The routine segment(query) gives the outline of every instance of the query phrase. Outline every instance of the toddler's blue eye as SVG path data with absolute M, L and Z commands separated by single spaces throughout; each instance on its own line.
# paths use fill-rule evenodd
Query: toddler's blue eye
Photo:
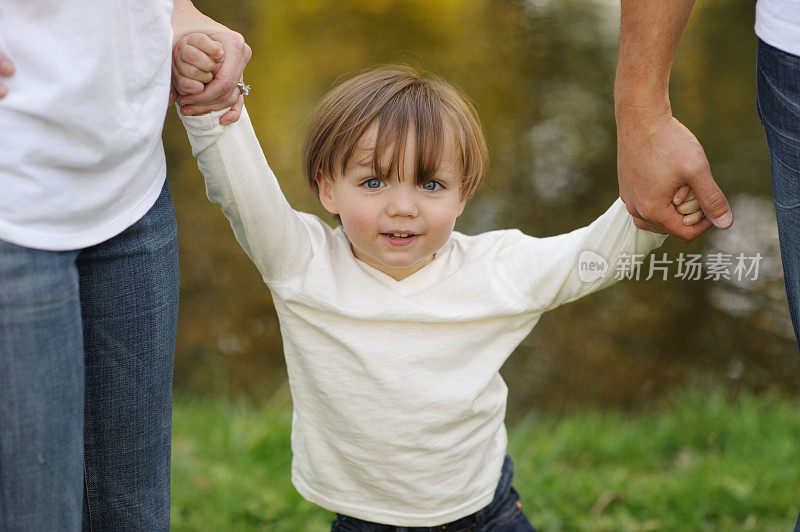
M 371 178 L 364 183 L 367 187 L 372 189 L 379 188 L 380 188 L 381 184 L 380 180 L 376 178 Z
M 437 190 L 437 189 L 440 185 L 437 181 L 432 180 L 425 182 L 422 186 L 424 189 L 432 191 Z

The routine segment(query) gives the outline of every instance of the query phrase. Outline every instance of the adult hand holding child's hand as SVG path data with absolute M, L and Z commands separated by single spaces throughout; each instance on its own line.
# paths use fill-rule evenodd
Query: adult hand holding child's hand
M 182 40 L 191 34 L 195 34 L 191 45 L 201 53 L 197 54 L 180 55 L 182 70 L 173 63 L 173 83 L 170 99 L 170 104 L 179 98 L 182 113 L 189 115 L 201 115 L 214 111 L 229 108 L 231 109 L 220 117 L 221 125 L 238 121 L 244 103 L 242 94 L 237 84 L 242 78 L 245 67 L 253 54 L 241 34 L 233 31 L 200 13 L 188 0 L 176 0 L 173 12 L 173 62 L 177 50 L 189 42 Z M 199 85 L 186 79 L 188 73 L 200 74 L 203 65 L 194 64 L 187 56 L 198 57 L 204 53 L 204 46 L 221 46 L 223 53 L 220 64 L 213 72 L 213 78 L 198 92 Z M 205 34 L 207 40 L 197 37 L 197 33 Z M 190 70 L 186 64 L 194 66 L 198 71 Z M 194 82 L 205 83 L 194 78 Z M 213 55 L 215 62 L 218 55 Z
M 202 33 L 191 33 L 181 38 L 173 47 L 172 62 L 173 92 L 171 96 L 170 104 L 174 103 L 179 94 L 183 96 L 198 94 L 204 91 L 205 85 L 211 82 L 222 65 L 224 57 L 224 50 L 221 44 Z
M 714 225 L 723 229 L 732 225 L 732 215 L 726 198 L 713 179 L 708 161 L 701 145 L 692 133 L 669 113 L 658 113 L 642 108 L 617 106 L 618 159 L 618 174 L 620 194 L 637 226 L 641 228 L 671 234 L 686 242 L 691 241 Z M 687 222 L 689 211 L 684 204 L 683 210 L 674 207 L 687 200 L 706 214 L 706 219 L 692 218 Z M 690 189 L 695 193 L 687 199 Z
M 669 233 L 686 242 L 693 240 L 713 225 L 723 230 L 731 226 L 733 218 L 727 199 L 715 182 L 704 150 L 695 136 L 673 116 L 669 96 L 669 76 L 679 41 L 695 1 L 665 3 L 658 0 L 622 0 L 620 39 L 614 93 L 618 146 L 618 170 L 619 192 L 637 226 L 644 229 L 656 228 L 656 232 Z M 674 208 L 685 200 L 687 190 L 678 190 L 686 185 L 696 193 L 697 204 L 705 214 L 705 219 L 690 219 L 694 224 L 686 223 L 685 213 Z

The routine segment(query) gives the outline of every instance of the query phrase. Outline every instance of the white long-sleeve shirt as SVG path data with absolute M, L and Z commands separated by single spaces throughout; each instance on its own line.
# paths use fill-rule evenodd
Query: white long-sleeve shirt
M 614 283 L 614 274 L 586 284 L 578 276 L 577 261 L 581 251 L 592 250 L 612 263 L 620 253 L 645 254 L 662 243 L 664 236 L 637 229 L 620 199 L 591 225 L 561 236 L 534 238 L 515 230 L 501 230 L 470 236 L 455 232 L 428 265 L 400 282 L 356 259 L 341 227 L 332 229 L 318 217 L 291 209 L 263 155 L 246 110 L 237 124 L 219 126 L 219 113 L 193 118 L 181 116 L 205 180 L 209 199 L 221 205 L 239 241 L 268 284 L 280 321 L 294 409 L 292 431 L 292 482 L 306 499 L 330 510 L 367 520 L 402 526 L 430 526 L 450 522 L 481 509 L 492 500 L 506 450 L 507 438 L 504 423 L 507 389 L 498 369 L 546 311 Z

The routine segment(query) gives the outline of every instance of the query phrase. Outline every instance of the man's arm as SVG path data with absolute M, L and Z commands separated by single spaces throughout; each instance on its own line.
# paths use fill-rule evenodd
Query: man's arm
M 678 45 L 694 4 L 694 0 L 622 0 L 620 43 L 615 85 L 615 109 L 618 143 L 618 174 L 620 194 L 637 225 L 643 228 L 645 220 L 684 241 L 691 241 L 713 225 L 725 229 L 733 223 L 732 214 L 726 198 L 713 179 L 708 161 L 701 145 L 692 133 L 673 117 L 669 99 L 669 76 Z M 695 192 L 707 219 L 691 226 L 684 225 L 682 216 L 674 208 L 673 202 L 681 185 L 689 185 Z
M 181 95 L 181 112 L 199 115 L 229 107 L 232 108 L 220 118 L 220 123 L 226 124 L 238 121 L 244 100 L 236 85 L 242 77 L 244 69 L 252 54 L 250 48 L 239 33 L 231 30 L 203 14 L 195 8 L 190 0 L 175 0 L 172 18 L 173 38 L 173 46 L 186 35 L 197 32 L 205 34 L 222 45 L 224 54 L 222 64 L 212 81 L 198 94 L 189 94 L 192 90 L 192 86 L 187 79 L 179 75 L 173 75 L 173 92 L 171 101 L 177 94 Z

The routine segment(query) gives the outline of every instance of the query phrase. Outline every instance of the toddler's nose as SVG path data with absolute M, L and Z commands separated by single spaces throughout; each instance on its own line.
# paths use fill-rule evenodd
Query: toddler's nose
M 418 208 L 416 202 L 415 191 L 407 190 L 408 187 L 399 186 L 389 194 L 389 201 L 387 207 L 387 214 L 390 216 L 406 216 L 413 217 L 418 215 Z

